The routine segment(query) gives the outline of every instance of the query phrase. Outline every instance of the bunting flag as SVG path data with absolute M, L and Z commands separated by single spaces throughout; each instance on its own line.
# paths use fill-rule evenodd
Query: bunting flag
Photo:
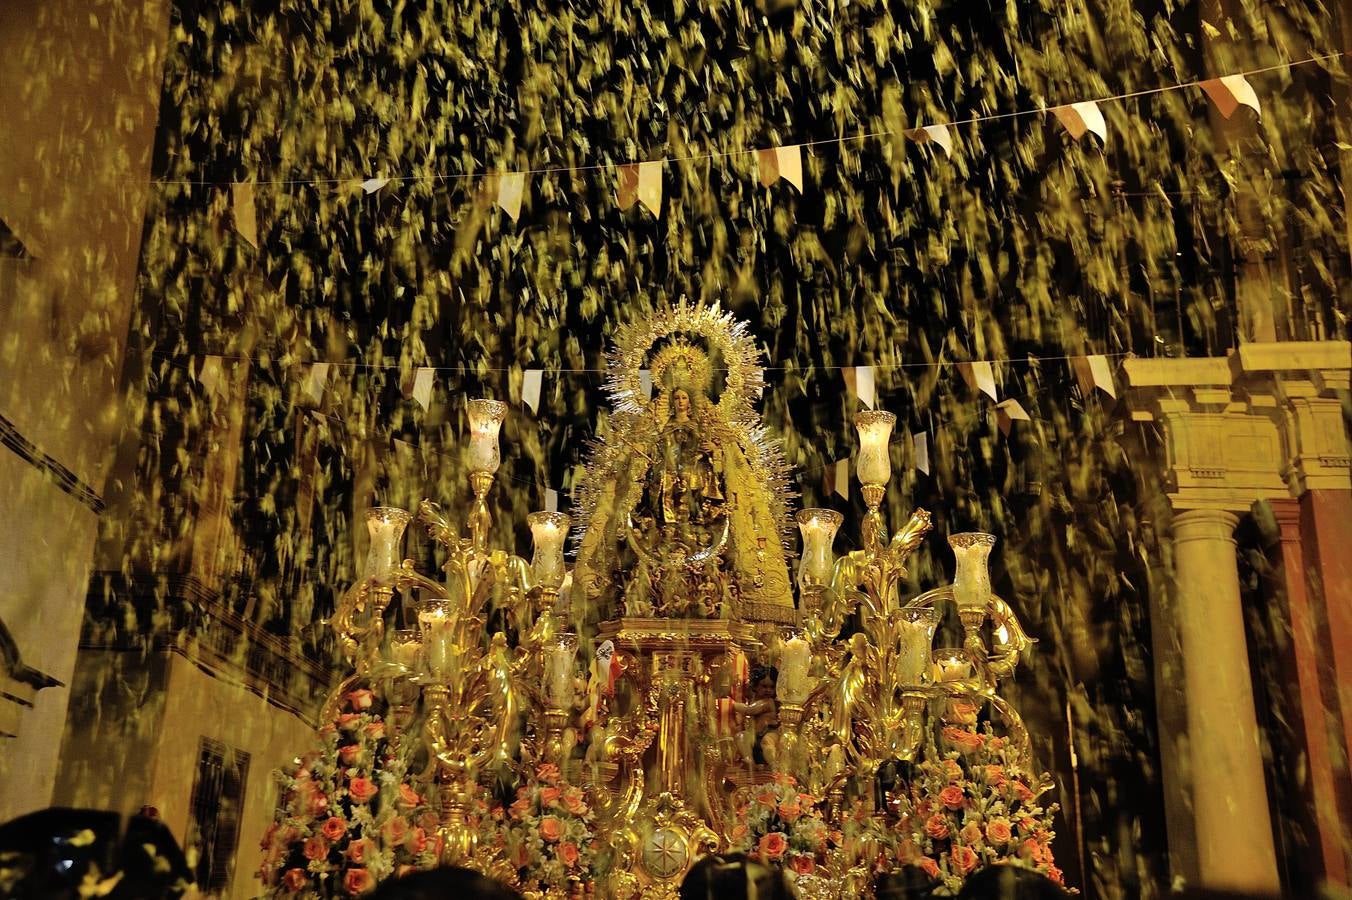
M 662 177 L 663 161 L 639 163 L 637 177 L 637 199 L 655 215 L 660 215 L 662 199 Z
M 430 403 L 434 382 L 435 370 L 429 367 L 421 367 L 416 370 L 411 392 L 412 398 L 421 406 L 424 411 L 430 409 Z
M 849 459 L 845 458 L 827 465 L 823 471 L 823 492 L 828 495 L 835 494 L 846 500 L 849 499 L 850 478 Z
M 538 413 L 538 406 L 541 394 L 543 370 L 531 369 L 523 372 L 521 395 L 523 403 L 529 407 L 533 413 Z
M 938 145 L 943 151 L 946 157 L 951 157 L 952 151 L 952 139 L 947 125 L 941 124 L 937 125 L 931 125 L 905 131 L 905 136 L 914 142 L 921 145 L 932 142 Z
M 1062 124 L 1074 140 L 1079 141 L 1087 131 L 1092 132 L 1105 142 L 1107 132 L 1106 123 L 1102 113 L 1095 101 L 1084 101 L 1064 106 L 1055 107 L 1050 110 Z
M 545 512 L 559 512 L 559 492 L 552 489 L 546 488 L 545 493 Z
M 1086 400 L 1097 387 L 1116 400 L 1116 393 L 1111 371 L 1106 355 L 1092 355 L 1073 359 L 1072 366 L 1082 395 Z
M 515 222 L 519 220 L 520 211 L 525 190 L 526 177 L 525 173 L 507 173 L 496 176 L 496 204 Z
M 998 403 L 993 410 L 998 426 L 1003 434 L 1007 437 L 1010 433 L 1014 421 L 1030 421 L 1030 416 L 1016 399 L 1011 398 Z
M 312 404 L 319 406 L 322 402 L 328 379 L 330 364 L 325 362 L 312 365 L 308 373 L 304 387 L 305 396 Z
M 640 391 L 645 399 L 651 399 L 652 395 L 652 380 L 651 371 L 646 369 L 639 370 Z
M 1217 107 L 1224 118 L 1229 119 L 1240 106 L 1247 106 L 1254 110 L 1257 116 L 1261 119 L 1261 106 L 1255 90 L 1244 75 L 1231 75 L 1200 82 L 1200 86 Z
M 959 364 L 959 371 L 969 386 L 979 390 L 989 396 L 992 401 L 999 401 L 994 375 L 992 363 L 988 361 L 973 361 Z
M 368 195 L 379 191 L 390 182 L 390 178 L 380 178 L 374 177 L 361 182 L 360 186 L 363 192 Z
M 622 211 L 626 211 L 638 200 L 638 164 L 633 164 L 617 166 L 617 204 Z
M 912 433 L 914 465 L 916 469 L 927 475 L 930 475 L 930 468 L 928 434 L 924 431 Z
M 232 204 L 234 227 L 243 240 L 256 250 L 258 246 L 257 239 L 257 220 L 253 184 L 245 182 L 232 184 Z
M 760 183 L 768 188 L 781 178 L 795 186 L 801 194 L 803 190 L 802 157 L 802 145 L 795 145 L 757 150 Z
M 216 397 L 220 396 L 223 377 L 222 357 L 217 356 L 205 356 L 203 358 L 198 380 L 210 397 Z
M 856 393 L 862 403 L 870 409 L 875 408 L 876 393 L 875 374 L 874 366 L 860 366 L 854 368 Z

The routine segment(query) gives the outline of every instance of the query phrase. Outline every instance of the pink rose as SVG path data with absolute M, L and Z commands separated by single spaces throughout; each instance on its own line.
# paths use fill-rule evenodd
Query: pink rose
M 1004 844 L 1010 841 L 1012 837 L 1012 831 L 1008 821 L 1001 819 L 995 819 L 987 825 L 985 833 L 988 840 L 993 844 Z
M 950 832 L 946 822 L 940 815 L 932 815 L 926 821 L 924 827 L 925 833 L 931 838 L 937 840 L 947 838 Z
M 344 765 L 354 765 L 360 757 L 361 751 L 361 747 L 356 744 L 351 744 L 340 747 L 338 752 L 339 758 Z
M 373 705 L 374 696 L 371 690 L 365 689 L 359 689 L 345 694 L 345 697 L 352 709 L 362 711 L 371 709 Z
M 309 880 L 305 870 L 298 868 L 292 868 L 287 870 L 283 877 L 282 883 L 285 890 L 292 893 L 296 893 L 305 888 L 308 884 Z
M 347 893 L 353 896 L 366 893 L 372 890 L 375 885 L 375 878 L 364 868 L 351 868 L 345 873 L 343 884 Z
M 780 832 L 770 832 L 762 837 L 757 848 L 757 852 L 764 860 L 775 860 L 780 858 L 787 849 L 787 840 L 784 834 Z
M 540 819 L 540 831 L 542 836 L 546 841 L 555 842 L 559 840 L 563 832 L 563 828 L 561 820 L 554 816 L 546 816 Z
M 811 855 L 804 854 L 798 854 L 791 859 L 790 866 L 795 873 L 799 875 L 809 875 L 813 873 L 815 869 L 815 862 Z
M 971 847 L 959 845 L 953 847 L 950 853 L 950 857 L 953 868 L 958 873 L 964 875 L 971 871 L 976 865 L 978 861 L 977 855 Z
M 374 782 L 364 777 L 354 777 L 349 781 L 348 790 L 353 800 L 358 803 L 366 803 L 376 796 L 378 789 Z
M 330 841 L 335 842 L 339 840 L 346 834 L 347 828 L 347 824 L 345 820 L 336 816 L 330 816 L 321 827 L 321 834 Z
M 346 713 L 339 716 L 336 723 L 339 728 L 345 731 L 355 730 L 361 722 L 362 716 L 356 713 Z
M 328 798 L 316 788 L 312 788 L 303 795 L 304 806 L 307 813 L 311 816 L 316 818 L 323 814 L 327 811 L 329 803 Z
M 365 725 L 364 730 L 368 737 L 375 740 L 381 739 L 385 737 L 385 724 L 381 721 L 373 721 Z
M 306 840 L 303 847 L 303 855 L 308 859 L 312 861 L 319 861 L 327 858 L 329 850 L 328 844 L 323 837 L 313 836 Z
M 940 875 L 940 869 L 934 859 L 927 856 L 920 860 L 920 866 L 927 875 L 932 878 L 938 878 Z
M 956 810 L 962 808 L 964 801 L 964 794 L 962 788 L 955 785 L 949 785 L 940 792 L 939 798 L 942 804 L 949 809 Z
M 571 842 L 562 842 L 558 848 L 558 856 L 565 866 L 571 868 L 577 865 L 579 858 L 579 852 L 577 846 Z
M 405 807 L 410 807 L 419 805 L 422 801 L 421 796 L 408 785 L 401 783 L 398 789 L 398 804 Z

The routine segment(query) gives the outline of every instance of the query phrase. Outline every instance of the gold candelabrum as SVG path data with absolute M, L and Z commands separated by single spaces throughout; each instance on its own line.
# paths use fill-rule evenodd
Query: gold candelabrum
M 876 777 L 884 764 L 918 759 L 935 722 L 970 724 L 987 705 L 1003 722 L 1017 750 L 1027 753 L 1028 739 L 1021 718 L 997 692 L 1031 642 L 1007 603 L 992 593 L 987 560 L 996 539 L 988 534 L 952 534 L 955 582 L 901 601 L 907 561 L 932 527 L 929 513 L 919 509 L 890 537 L 881 511 L 891 476 L 890 449 L 895 417 L 881 410 L 859 413 L 857 473 L 866 505 L 860 548 L 835 558 L 833 544 L 844 517 L 830 509 L 803 509 L 795 516 L 802 540 L 795 605 L 786 579 L 782 604 L 767 604 L 769 536 L 730 550 L 745 492 L 719 486 L 716 478 L 739 464 L 693 439 L 669 446 L 700 449 L 702 466 L 647 480 L 659 513 L 695 516 L 692 528 L 648 526 L 608 494 L 626 541 L 640 533 L 682 542 L 671 556 L 647 546 L 638 563 L 639 587 L 579 587 L 563 556 L 571 518 L 553 510 L 528 516 L 534 551 L 530 561 L 493 547 L 489 496 L 500 462 L 498 434 L 508 408 L 493 400 L 469 401 L 471 506 L 462 529 L 434 503 L 423 501 L 415 516 L 447 556 L 441 581 L 421 575 L 399 553 L 410 513 L 381 507 L 367 515 L 371 544 L 363 577 L 342 599 L 331 621 L 354 671 L 336 690 L 330 708 L 357 681 L 382 688 L 400 751 L 426 761 L 421 776 L 437 803 L 442 860 L 512 877 L 516 870 L 475 823 L 494 782 L 513 782 L 552 762 L 569 783 L 584 787 L 613 860 L 603 892 L 620 897 L 674 897 L 682 876 L 701 853 L 734 844 L 740 792 L 785 775 L 823 799 L 824 816 L 834 824 L 847 815 L 847 803 L 872 802 Z M 874 864 L 868 844 L 832 850 L 800 888 L 807 896 L 838 897 L 862 889 Z M 954 606 L 964 633 L 961 647 L 933 649 L 942 612 Z M 724 559 L 740 559 L 757 574 L 740 583 L 719 571 Z M 773 665 L 778 677 L 747 682 L 751 659 Z M 703 421 L 680 409 L 672 431 L 679 439 Z M 662 592 L 669 580 L 701 602 L 673 603 Z M 594 514 L 579 552 L 593 554 L 600 527 Z M 624 613 L 608 619 L 587 605 L 609 602 Z M 704 611 L 701 615 L 644 614 L 660 608 Z M 415 605 L 391 603 L 404 592 L 419 595 Z M 889 806 L 873 804 L 874 815 L 886 818 Z M 402 610 L 405 627 L 386 627 Z

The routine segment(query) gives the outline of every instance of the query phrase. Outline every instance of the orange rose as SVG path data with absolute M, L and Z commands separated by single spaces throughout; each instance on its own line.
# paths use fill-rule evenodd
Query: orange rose
M 1004 773 L 1003 767 L 999 765 L 987 765 L 984 769 L 984 775 L 987 782 L 998 787 L 1003 786 L 1007 780 Z
M 510 815 L 515 819 L 520 820 L 530 813 L 532 804 L 528 797 L 520 797 L 511 804 L 509 811 Z
M 398 801 L 399 805 L 406 807 L 416 806 L 423 801 L 419 794 L 406 784 L 400 783 L 398 791 Z
M 416 827 L 411 831 L 405 844 L 406 848 L 412 853 L 417 854 L 421 854 L 427 849 L 428 841 L 426 830 L 422 827 Z
M 981 748 L 984 743 L 984 737 L 978 733 L 953 726 L 945 726 L 942 732 L 943 738 L 963 752 L 969 752 Z
M 361 751 L 360 745 L 355 744 L 351 744 L 340 747 L 338 751 L 340 761 L 345 765 L 354 765 L 360 757 Z
M 312 789 L 304 794 L 304 803 L 307 814 L 317 818 L 328 810 L 328 799 L 323 793 L 316 789 Z
M 303 846 L 303 855 L 308 859 L 314 861 L 319 861 L 327 858 L 329 850 L 328 844 L 323 837 L 314 836 L 307 839 Z
M 960 831 L 960 836 L 963 841 L 969 845 L 978 843 L 982 838 L 982 831 L 979 825 L 974 820 L 970 820 L 964 825 Z
M 758 855 L 767 860 L 775 860 L 780 858 L 787 849 L 787 840 L 784 834 L 780 832 L 770 832 L 762 837 L 757 848 Z
M 943 764 L 944 766 L 944 774 L 949 781 L 958 781 L 962 779 L 964 774 L 962 769 L 957 762 L 951 759 L 945 759 Z
M 283 887 L 289 892 L 296 893 L 305 888 L 308 884 L 309 880 L 305 870 L 298 868 L 292 868 L 287 870 L 283 877 Z
M 1060 869 L 1053 865 L 1049 865 L 1046 871 L 1047 877 L 1057 885 L 1064 885 L 1063 873 Z
M 1001 819 L 997 819 L 988 823 L 985 832 L 987 839 L 993 844 L 1004 844 L 1011 840 L 1012 836 L 1012 831 L 1008 821 Z
M 1020 856 L 1031 861 L 1036 865 L 1042 865 L 1045 860 L 1045 851 L 1042 845 L 1034 839 L 1029 838 L 1023 841 L 1018 851 Z
M 567 867 L 571 868 L 577 865 L 579 858 L 579 852 L 577 846 L 571 842 L 562 842 L 558 848 L 558 857 Z
M 540 793 L 540 802 L 542 806 L 556 806 L 562 794 L 559 788 L 550 786 L 543 788 Z
M 964 794 L 962 789 L 955 785 L 949 785 L 940 792 L 939 798 L 945 807 L 954 810 L 960 809 L 963 805 L 964 801 Z
M 376 796 L 378 789 L 374 782 L 364 777 L 355 777 L 350 780 L 348 787 L 349 794 L 355 802 L 366 803 Z
M 548 841 L 555 842 L 561 838 L 563 831 L 563 826 L 561 820 L 553 816 L 545 816 L 540 821 L 540 831 L 543 838 Z
M 790 866 L 795 873 L 799 875 L 811 875 L 815 870 L 815 862 L 812 856 L 804 854 L 798 854 L 791 859 Z
M 1021 781 L 1017 780 L 1013 782 L 1013 789 L 1016 795 L 1023 802 L 1031 801 L 1034 797 L 1033 791 Z
M 560 777 L 560 770 L 557 765 L 550 763 L 538 765 L 536 773 L 538 780 L 551 784 L 557 781 Z
M 564 807 L 571 813 L 578 815 L 585 815 L 588 810 L 584 800 L 584 796 L 580 790 L 575 789 L 571 789 L 563 795 Z
M 925 832 L 930 838 L 938 840 L 949 837 L 949 829 L 945 820 L 940 815 L 932 815 L 926 821 L 924 827 Z
M 324 837 L 331 841 L 338 841 L 346 834 L 347 828 L 347 823 L 342 819 L 336 816 L 331 816 L 321 827 L 321 831 Z
M 739 823 L 733 827 L 729 836 L 732 842 L 736 843 L 744 839 L 748 833 L 748 826 L 744 823 Z
M 404 817 L 396 815 L 386 822 L 382 829 L 382 834 L 387 844 L 394 845 L 401 844 L 406 840 L 409 829 L 407 821 Z
M 372 691 L 365 689 L 359 689 L 345 694 L 345 697 L 351 707 L 355 710 L 368 710 L 372 707 L 374 698 Z
M 777 805 L 777 810 L 779 817 L 788 823 L 792 824 L 801 816 L 802 808 L 796 797 L 794 800 Z
M 351 868 L 344 874 L 344 887 L 348 894 L 355 895 L 367 893 L 375 887 L 375 879 L 365 868 Z
M 950 857 L 953 868 L 958 874 L 965 875 L 975 867 L 978 861 L 977 855 L 971 847 L 961 845 L 953 847 L 950 853 Z
M 366 861 L 366 854 L 374 849 L 369 841 L 365 839 L 357 839 L 349 843 L 347 853 L 348 857 L 352 862 L 360 865 Z
M 356 713 L 346 713 L 339 716 L 336 722 L 339 728 L 345 731 L 353 730 L 360 724 L 362 717 Z
M 938 878 L 940 875 L 940 870 L 935 860 L 927 856 L 921 859 L 920 866 L 927 875 L 932 878 Z
M 377 740 L 381 739 L 385 737 L 385 724 L 380 721 L 373 721 L 365 725 L 364 730 L 368 737 Z

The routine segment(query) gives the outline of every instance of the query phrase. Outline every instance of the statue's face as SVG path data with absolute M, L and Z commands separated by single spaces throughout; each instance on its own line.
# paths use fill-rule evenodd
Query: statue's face
M 673 394 L 673 408 L 678 413 L 685 413 L 690 411 L 690 398 L 688 392 L 682 389 L 677 389 Z

